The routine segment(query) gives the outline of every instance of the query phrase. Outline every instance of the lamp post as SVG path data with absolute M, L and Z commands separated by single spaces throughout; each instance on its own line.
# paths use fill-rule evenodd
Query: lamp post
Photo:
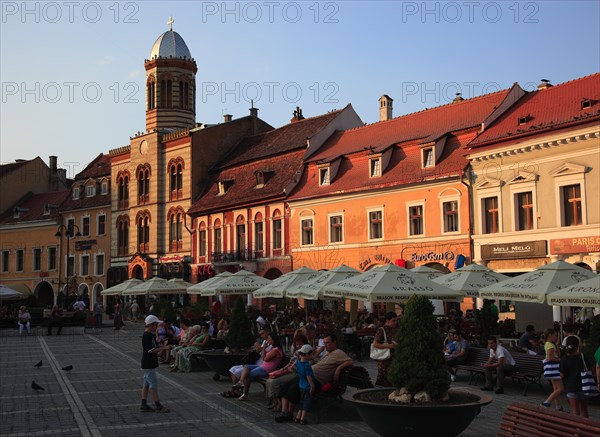
M 69 226 L 63 224 L 59 225 L 55 236 L 60 239 L 60 247 L 59 251 L 60 255 L 59 261 L 58 282 L 58 292 L 61 293 L 61 276 L 63 255 L 62 250 L 63 245 L 62 242 L 62 237 L 65 236 L 67 240 L 66 254 L 68 258 L 69 254 L 70 239 L 77 237 L 81 237 L 82 235 L 78 226 L 75 223 L 67 225 Z M 68 260 L 67 265 L 65 270 L 67 291 L 68 291 L 69 277 Z M 75 270 L 75 261 L 74 259 L 73 268 L 73 274 Z M 66 302 L 66 295 L 65 297 L 65 304 Z M 77 232 L 74 234 L 75 229 Z

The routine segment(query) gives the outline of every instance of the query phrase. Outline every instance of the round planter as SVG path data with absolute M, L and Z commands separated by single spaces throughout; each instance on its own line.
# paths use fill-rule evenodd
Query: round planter
M 481 407 L 491 403 L 493 397 L 466 390 L 450 389 L 448 394 L 467 394 L 477 399 L 471 402 L 451 404 L 419 405 L 390 404 L 361 400 L 367 393 L 386 391 L 386 397 L 393 390 L 388 388 L 377 388 L 357 391 L 345 394 L 344 398 L 356 408 L 366 424 L 381 436 L 420 437 L 424 436 L 453 437 L 458 435 L 469 426 L 473 419 L 479 414 Z
M 215 375 L 214 379 L 218 380 L 220 376 L 228 377 L 230 374 L 229 369 L 234 366 L 242 364 L 248 353 L 239 352 L 241 353 L 226 353 L 222 350 L 209 350 L 200 352 L 201 355 L 210 369 L 214 371 Z

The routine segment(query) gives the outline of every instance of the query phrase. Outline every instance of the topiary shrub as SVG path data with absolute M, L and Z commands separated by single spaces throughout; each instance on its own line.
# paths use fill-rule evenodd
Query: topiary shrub
M 387 379 L 398 389 L 406 388 L 412 397 L 419 392 L 424 391 L 430 396 L 433 401 L 444 399 L 447 395 L 450 384 L 450 377 L 447 371 L 442 346 L 443 340 L 437 329 L 437 322 L 434 313 L 434 306 L 426 296 L 413 295 L 408 301 L 405 308 L 404 315 L 400 320 L 396 341 L 397 345 Z
M 238 298 L 236 301 L 232 310 L 231 318 L 229 324 L 229 330 L 224 339 L 230 349 L 235 351 L 239 351 L 247 349 L 254 344 L 254 338 L 252 334 L 250 321 L 246 313 L 244 303 L 242 298 Z

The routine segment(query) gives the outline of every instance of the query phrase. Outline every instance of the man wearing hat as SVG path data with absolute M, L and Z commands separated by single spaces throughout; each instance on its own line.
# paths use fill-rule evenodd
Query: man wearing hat
M 156 338 L 156 331 L 158 326 L 161 322 L 155 315 L 150 315 L 145 318 L 145 330 L 142 337 L 143 353 L 141 363 L 141 367 L 143 371 L 143 386 L 141 394 L 142 400 L 140 410 L 142 412 L 157 412 L 164 413 L 169 412 L 169 409 L 163 406 L 160 402 L 158 392 L 156 370 L 159 366 L 158 358 L 157 354 L 168 349 L 168 346 L 157 347 Z M 155 408 L 150 407 L 147 403 L 147 398 L 149 391 L 155 403 Z

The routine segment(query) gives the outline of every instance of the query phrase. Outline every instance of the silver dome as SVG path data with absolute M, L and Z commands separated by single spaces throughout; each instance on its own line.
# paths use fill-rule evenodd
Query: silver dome
M 192 59 L 191 53 L 182 37 L 175 31 L 170 30 L 160 35 L 155 42 L 152 48 L 150 56 L 150 60 L 157 58 L 184 58 L 190 60 Z

